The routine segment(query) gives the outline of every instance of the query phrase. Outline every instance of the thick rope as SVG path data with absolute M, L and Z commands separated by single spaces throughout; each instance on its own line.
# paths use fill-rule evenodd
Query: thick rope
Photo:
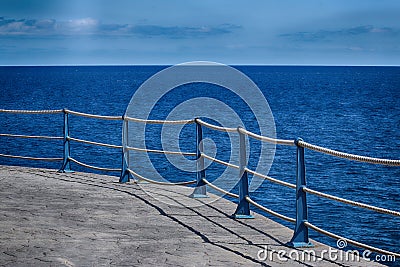
M 43 158 L 33 157 L 19 156 L 3 154 L 0 154 L 0 156 L 10 158 L 24 159 L 29 160 L 34 160 L 51 161 L 60 161 L 64 159 L 62 158 Z
M 380 253 L 386 255 L 393 255 L 396 257 L 400 257 L 400 254 L 381 249 L 362 243 L 349 239 L 343 237 L 322 229 L 306 221 L 304 223 L 305 226 L 310 228 L 320 233 L 333 238 L 340 240 L 338 239 L 344 240 L 348 243 L 361 248 L 366 249 L 370 251 Z
M 394 160 L 378 158 L 369 157 L 352 154 L 342 152 L 329 149 L 308 143 L 301 140 L 299 140 L 298 143 L 299 146 L 312 150 L 323 153 L 328 154 L 333 156 L 347 159 L 361 162 L 365 162 L 375 164 L 387 165 L 392 166 L 400 166 L 400 160 Z
M 111 116 L 97 115 L 85 113 L 73 111 L 66 109 L 64 111 L 69 114 L 70 114 L 83 117 L 99 119 L 108 120 L 122 120 L 122 116 Z
M 196 183 L 196 180 L 194 180 L 186 182 L 179 182 L 175 183 L 165 182 L 161 182 L 153 180 L 146 178 L 139 174 L 135 172 L 130 169 L 127 169 L 127 171 L 141 180 L 154 184 L 170 186 L 183 186 L 192 184 Z
M 229 192 L 221 188 L 216 186 L 204 178 L 203 177 L 202 181 L 212 188 L 224 194 L 234 198 L 239 198 L 239 195 Z
M 83 143 L 94 145 L 107 147 L 111 148 L 122 149 L 122 146 L 115 145 L 103 143 L 95 142 L 81 139 L 70 137 L 69 137 L 66 139 L 78 142 Z
M 239 166 L 217 159 L 207 155 L 205 153 L 201 153 L 201 156 L 207 159 L 220 164 L 223 165 L 237 169 L 239 169 Z
M 84 167 L 96 170 L 103 171 L 118 172 L 116 171 L 120 172 L 121 170 L 122 169 L 118 169 L 106 168 L 98 167 L 86 164 L 79 161 L 73 158 L 69 157 L 69 160 L 75 163 Z
M 64 137 L 47 136 L 36 136 L 22 135 L 10 134 L 6 134 L 2 133 L 1 135 L 0 133 L 0 136 L 9 137 L 24 138 L 28 138 L 45 139 L 51 139 L 62 140 L 63 138 Z
M 62 113 L 63 111 L 62 109 L 56 110 L 12 110 L 0 109 L 0 113 L 8 113 L 25 114 L 55 114 Z
M 340 202 L 367 209 L 377 212 L 383 213 L 391 215 L 400 217 L 400 212 L 386 209 L 362 203 L 357 202 L 334 196 L 317 191 L 311 189 L 306 187 L 302 187 L 303 191 L 309 193 L 322 197 Z
M 249 169 L 246 166 L 245 170 L 249 173 L 262 178 L 278 184 L 291 188 L 296 188 L 296 185 L 283 181 L 270 177 L 266 175 L 264 175 Z
M 130 117 L 125 116 L 124 119 L 124 120 L 136 122 L 150 124 L 187 124 L 194 123 L 194 119 L 188 120 L 154 120 L 142 119 Z
M 206 127 L 217 131 L 226 132 L 237 132 L 237 128 L 230 128 L 218 126 L 205 122 L 200 119 L 196 118 L 195 121 L 197 123 Z
M 295 144 L 294 140 L 289 140 L 277 139 L 259 135 L 251 132 L 241 127 L 238 127 L 238 131 L 260 141 L 267 142 L 275 144 L 285 145 L 290 146 L 294 146 Z
M 284 220 L 288 221 L 292 223 L 295 223 L 296 221 L 296 219 L 289 217 L 286 216 L 269 209 L 261 205 L 254 201 L 248 196 L 245 197 L 245 198 L 247 202 L 248 202 L 258 208 L 274 216 Z
M 144 152 L 156 153 L 161 154 L 179 155 L 190 156 L 196 156 L 196 153 L 189 152 L 185 152 L 169 151 L 162 150 L 148 149 L 139 148 L 127 146 L 126 145 L 125 149 L 128 150 Z

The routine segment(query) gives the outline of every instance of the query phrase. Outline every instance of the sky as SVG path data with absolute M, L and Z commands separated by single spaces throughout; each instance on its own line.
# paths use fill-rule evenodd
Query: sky
M 242 1 L 204 0 L 198 1 L 156 0 L 0 0 L 0 65 L 142 65 L 147 64 L 170 65 L 191 61 L 211 61 L 234 65 L 396 65 L 400 65 L 400 0 L 394 0 L 260 0 Z

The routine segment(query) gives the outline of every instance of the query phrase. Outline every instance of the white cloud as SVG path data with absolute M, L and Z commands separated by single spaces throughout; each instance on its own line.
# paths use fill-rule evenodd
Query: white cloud
M 70 20 L 64 23 L 62 22 L 59 24 L 64 25 L 68 27 L 73 30 L 78 30 L 78 31 L 82 30 L 86 30 L 95 29 L 98 27 L 99 23 L 99 21 L 91 18 L 84 18 L 80 19 Z

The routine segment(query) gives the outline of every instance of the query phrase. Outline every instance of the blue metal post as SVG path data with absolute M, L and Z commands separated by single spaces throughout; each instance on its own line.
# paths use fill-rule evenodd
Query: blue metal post
M 67 113 L 64 108 L 63 112 L 64 116 L 64 137 L 63 141 L 64 145 L 64 150 L 62 167 L 60 168 L 59 172 L 65 172 L 63 173 L 69 172 L 73 172 L 70 168 L 70 147 L 69 132 L 69 128 L 68 113 Z
M 313 247 L 313 244 L 309 240 L 308 228 L 304 224 L 308 219 L 308 213 L 306 196 L 306 192 L 303 191 L 303 188 L 306 187 L 306 175 L 305 166 L 304 151 L 304 147 L 299 146 L 298 142 L 303 140 L 299 138 L 295 142 L 297 149 L 297 163 L 296 186 L 296 224 L 293 237 L 292 238 L 288 245 L 295 248 L 300 247 Z
M 123 116 L 122 136 L 122 166 L 121 173 L 119 181 L 120 183 L 124 183 L 129 182 L 132 177 L 132 174 L 128 171 L 129 167 L 129 150 L 125 149 L 128 144 L 128 120 L 125 120 L 125 116 Z
M 248 175 L 245 169 L 247 167 L 246 146 L 245 139 L 245 135 L 238 130 L 239 136 L 239 148 L 240 146 L 239 155 L 239 179 L 240 177 L 239 184 L 239 199 L 238 206 L 234 214 L 234 218 L 245 219 L 249 219 L 254 218 L 250 213 L 250 206 L 246 198 L 249 195 L 248 190 Z
M 196 177 L 197 181 L 195 190 L 194 191 L 190 196 L 190 197 L 195 198 L 208 198 L 207 193 L 206 185 L 204 181 L 202 180 L 206 178 L 204 159 L 200 154 L 204 151 L 204 147 L 202 142 L 203 138 L 202 131 L 202 127 L 196 120 L 196 154 L 197 168 Z

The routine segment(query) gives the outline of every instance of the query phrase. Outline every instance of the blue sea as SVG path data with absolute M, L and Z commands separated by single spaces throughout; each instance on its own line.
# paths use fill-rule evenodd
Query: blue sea
M 400 159 L 400 67 L 338 67 L 316 66 L 234 66 L 253 80 L 261 90 L 268 102 L 275 120 L 277 137 L 283 139 L 293 139 L 300 137 L 310 143 L 340 151 L 379 158 Z M 134 93 L 144 81 L 167 66 L 56 66 L 50 67 L 0 67 L 0 109 L 66 109 L 87 113 L 106 115 L 123 115 Z M 354 162 L 306 150 L 307 183 L 310 188 L 337 196 L 394 210 L 400 211 L 400 168 Z M 326 230 L 377 247 L 400 253 L 400 218 L 354 207 L 309 195 L 309 221 Z M 157 119 L 166 118 L 170 109 L 191 97 L 212 97 L 225 102 L 245 121 L 251 121 L 252 116 L 240 100 L 212 85 L 200 84 L 183 86 L 177 91 L 162 99 L 150 116 Z M 63 136 L 63 115 L 32 115 L 0 113 L 0 133 Z M 71 136 L 94 141 L 120 145 L 122 123 L 118 121 L 106 121 L 70 116 Z M 61 140 L 49 141 L 0 137 L 0 153 L 15 155 L 41 157 L 62 157 L 63 149 Z M 266 181 L 256 191 L 251 193 L 251 197 L 265 206 L 288 216 L 295 217 L 295 191 Z M 100 167 L 121 168 L 121 151 L 71 142 L 71 155 L 82 162 Z M 277 146 L 274 162 L 269 173 L 271 177 L 294 183 L 296 175 L 296 151 L 294 147 Z M 195 178 L 194 173 L 186 173 L 169 167 L 169 163 L 164 156 L 154 155 L 151 159 L 156 168 L 170 180 L 191 180 Z M 39 162 L 4 158 L 0 156 L 0 164 L 53 168 L 58 169 L 61 164 L 56 162 Z M 195 125 L 188 125 L 183 128 L 185 138 L 180 142 L 184 150 L 195 152 Z M 160 148 L 160 128 L 146 128 L 146 136 L 149 140 L 149 148 Z M 218 149 L 226 146 L 226 135 L 205 130 L 204 134 L 214 140 Z M 214 163 L 206 170 L 210 181 L 223 171 L 224 167 Z M 334 246 L 337 242 L 310 230 L 311 237 Z M 257 160 L 258 143 L 253 141 L 249 163 L 250 167 Z M 230 160 L 223 148 L 217 151 L 217 157 L 223 160 Z M 87 172 L 92 171 L 72 163 L 72 169 Z M 270 216 L 265 215 L 288 226 L 292 225 Z M 249 123 L 249 129 L 256 131 L 253 124 Z

